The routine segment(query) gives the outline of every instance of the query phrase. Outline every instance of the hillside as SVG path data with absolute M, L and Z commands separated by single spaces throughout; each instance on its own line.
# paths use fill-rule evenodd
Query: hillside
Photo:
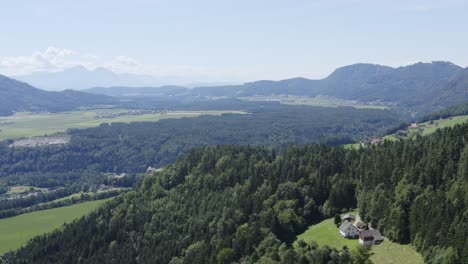
M 468 68 L 466 68 L 460 71 L 455 75 L 450 78 L 448 83 L 441 90 L 437 91 L 432 99 L 432 105 L 453 105 L 460 104 L 464 102 L 468 101 Z
M 60 263 L 64 262 L 107 263 L 226 263 L 241 261 L 268 263 L 364 263 L 366 252 L 317 247 L 314 242 L 300 243 L 296 249 L 291 244 L 308 226 L 349 208 L 358 208 L 362 219 L 377 226 L 386 237 L 400 243 L 411 243 L 424 255 L 426 263 L 460 263 L 468 257 L 467 222 L 465 211 L 467 203 L 466 184 L 468 177 L 468 125 L 459 125 L 426 137 L 357 150 L 346 150 L 342 148 L 316 145 L 289 148 L 279 153 L 261 147 L 221 146 L 195 150 L 161 172 L 146 178 L 139 189 L 116 198 L 96 212 L 51 234 L 37 238 L 11 256 L 8 263 Z M 452 159 L 447 160 L 445 153 L 450 153 Z
M 10 115 L 16 112 L 26 111 L 39 112 L 45 111 L 50 112 L 66 111 L 76 109 L 83 106 L 91 106 L 101 104 L 112 104 L 116 102 L 116 100 L 107 96 L 101 95 L 97 95 L 69 90 L 61 92 L 51 92 L 38 89 L 28 84 L 0 75 L 0 115 Z

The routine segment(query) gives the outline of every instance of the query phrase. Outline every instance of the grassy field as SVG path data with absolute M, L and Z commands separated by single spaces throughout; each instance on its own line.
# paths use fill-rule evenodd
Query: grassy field
M 349 149 L 349 150 L 353 149 L 357 149 L 356 150 L 361 148 L 361 143 L 355 143 L 353 144 L 347 144 L 343 145 L 345 149 Z
M 122 191 L 129 190 L 132 188 L 115 187 L 117 188 L 110 188 L 107 190 L 99 190 L 96 192 L 82 192 L 71 194 L 71 195 L 56 199 L 50 202 L 45 203 L 41 203 L 41 205 L 44 204 L 53 203 L 59 201 L 69 200 L 73 198 L 79 198 L 82 194 L 92 196 L 96 195 L 98 193 L 103 193 L 113 191 Z
M 398 136 L 395 134 L 385 136 L 383 140 L 395 141 L 400 139 L 404 139 L 413 137 L 418 134 L 424 136 L 430 135 L 430 134 L 434 133 L 437 129 L 441 129 L 454 126 L 458 124 L 462 124 L 468 122 L 468 115 L 461 116 L 457 116 L 444 119 L 435 120 L 422 123 L 419 124 L 419 129 L 408 128 L 405 130 L 408 136 Z
M 328 245 L 335 248 L 340 249 L 344 246 L 346 246 L 352 249 L 358 248 L 359 244 L 357 239 L 346 239 L 341 236 L 337 227 L 335 226 L 333 217 L 319 223 L 315 225 L 310 226 L 304 233 L 298 236 L 295 243 L 301 239 L 307 242 L 313 240 L 317 242 L 321 246 Z
M 379 264 L 420 264 L 424 263 L 421 255 L 410 245 L 401 245 L 385 239 L 385 240 L 382 244 L 373 246 L 371 249 L 371 259 L 374 263 Z M 360 246 L 357 239 L 346 239 L 340 236 L 338 228 L 334 224 L 333 218 L 330 218 L 310 227 L 302 234 L 298 236 L 295 245 L 301 239 L 307 242 L 314 240 L 321 246 L 327 245 L 335 248 L 340 249 L 344 246 L 348 246 L 351 250 Z
M 162 119 L 190 117 L 197 117 L 203 115 L 221 115 L 225 113 L 245 113 L 241 111 L 176 111 L 160 113 L 149 113 L 137 114 L 139 110 L 117 109 L 98 109 L 94 110 L 88 110 L 57 113 L 42 113 L 38 114 L 30 113 L 17 113 L 13 116 L 5 117 L 0 117 L 0 140 L 7 139 L 48 135 L 65 131 L 71 128 L 86 128 L 98 126 L 103 123 L 122 122 L 128 123 L 131 122 L 154 122 Z
M 87 214 L 95 209 L 100 205 L 107 201 L 107 200 L 102 200 L 94 201 L 72 205 L 71 206 L 39 211 L 4 219 L 0 219 L 0 255 L 4 253 L 18 248 L 26 243 L 27 241 L 36 236 L 53 230 L 62 226 L 66 222 L 70 222 L 75 219 Z
M 433 133 L 438 129 L 455 126 L 457 124 L 461 124 L 467 122 L 468 122 L 468 115 L 464 115 L 462 116 L 457 116 L 445 119 L 437 120 L 435 120 L 433 125 L 432 125 L 428 122 L 423 123 L 420 125 L 422 125 L 426 128 L 422 131 L 422 135 L 427 135 Z
M 394 264 L 423 264 L 424 262 L 423 258 L 412 246 L 408 245 L 401 245 L 397 243 L 394 243 L 386 239 L 385 239 L 383 243 L 379 245 L 372 247 L 372 254 L 370 259 L 377 264 L 383 263 Z
M 307 105 L 312 106 L 333 107 L 348 106 L 360 109 L 386 109 L 390 108 L 384 105 L 374 104 L 367 104 L 351 100 L 347 100 L 335 98 L 327 97 L 305 97 L 301 96 L 281 95 L 275 96 L 266 96 L 244 97 L 240 99 L 251 101 L 275 101 L 279 102 L 283 104 L 294 105 Z
M 14 186 L 10 187 L 10 190 L 6 193 L 9 194 L 17 194 L 32 191 L 46 191 L 46 188 L 42 188 L 31 186 L 26 186 L 20 185 L 22 186 Z

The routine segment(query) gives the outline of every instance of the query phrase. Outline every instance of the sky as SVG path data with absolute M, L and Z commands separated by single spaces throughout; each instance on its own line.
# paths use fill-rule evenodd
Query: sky
M 15 76 L 41 71 L 59 71 L 79 65 L 92 69 L 103 67 L 118 73 L 128 73 L 158 76 L 182 76 L 193 81 L 248 81 L 264 79 L 276 80 L 300 76 L 317 79 L 325 77 L 338 67 L 355 63 L 373 63 L 397 67 L 421 61 L 426 62 L 437 60 L 450 61 L 463 67 L 468 67 L 468 0 L 394 0 L 390 1 L 368 0 L 193 0 L 127 0 L 73 0 L 16 0 L 2 2 L 0 13 L 0 74 Z

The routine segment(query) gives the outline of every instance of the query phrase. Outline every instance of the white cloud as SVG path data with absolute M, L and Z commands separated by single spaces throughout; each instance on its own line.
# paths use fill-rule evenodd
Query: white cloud
M 5 74 L 12 75 L 22 75 L 42 71 L 51 72 L 64 70 L 64 69 L 80 65 L 89 68 L 93 68 L 97 66 L 97 57 L 87 54 L 83 54 L 72 50 L 53 47 L 49 47 L 45 50 L 36 52 L 30 55 L 14 56 L 0 56 L 0 71 Z
M 36 72 L 56 72 L 77 66 L 82 66 L 91 70 L 98 68 L 104 68 L 112 71 L 116 73 L 124 73 L 144 75 L 149 75 L 157 77 L 179 77 L 192 80 L 203 81 L 235 80 L 246 79 L 252 73 L 245 69 L 224 69 L 209 67 L 186 65 L 164 65 L 148 64 L 142 63 L 133 58 L 125 56 L 117 56 L 106 60 L 94 54 L 90 54 L 68 49 L 53 47 L 49 47 L 42 51 L 37 51 L 30 55 L 12 56 L 0 56 L 0 74 L 15 76 L 27 75 Z

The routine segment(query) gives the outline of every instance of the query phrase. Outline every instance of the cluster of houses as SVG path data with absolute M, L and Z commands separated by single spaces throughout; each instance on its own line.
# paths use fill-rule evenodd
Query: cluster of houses
M 350 238 L 352 239 L 359 238 L 359 243 L 363 246 L 369 247 L 373 245 L 377 245 L 383 242 L 383 238 L 379 230 L 373 229 L 370 225 L 368 230 L 366 230 L 366 225 L 360 221 L 355 221 L 356 219 L 354 215 L 350 214 L 345 214 L 342 218 L 342 222 L 339 228 L 340 235 L 346 238 Z

